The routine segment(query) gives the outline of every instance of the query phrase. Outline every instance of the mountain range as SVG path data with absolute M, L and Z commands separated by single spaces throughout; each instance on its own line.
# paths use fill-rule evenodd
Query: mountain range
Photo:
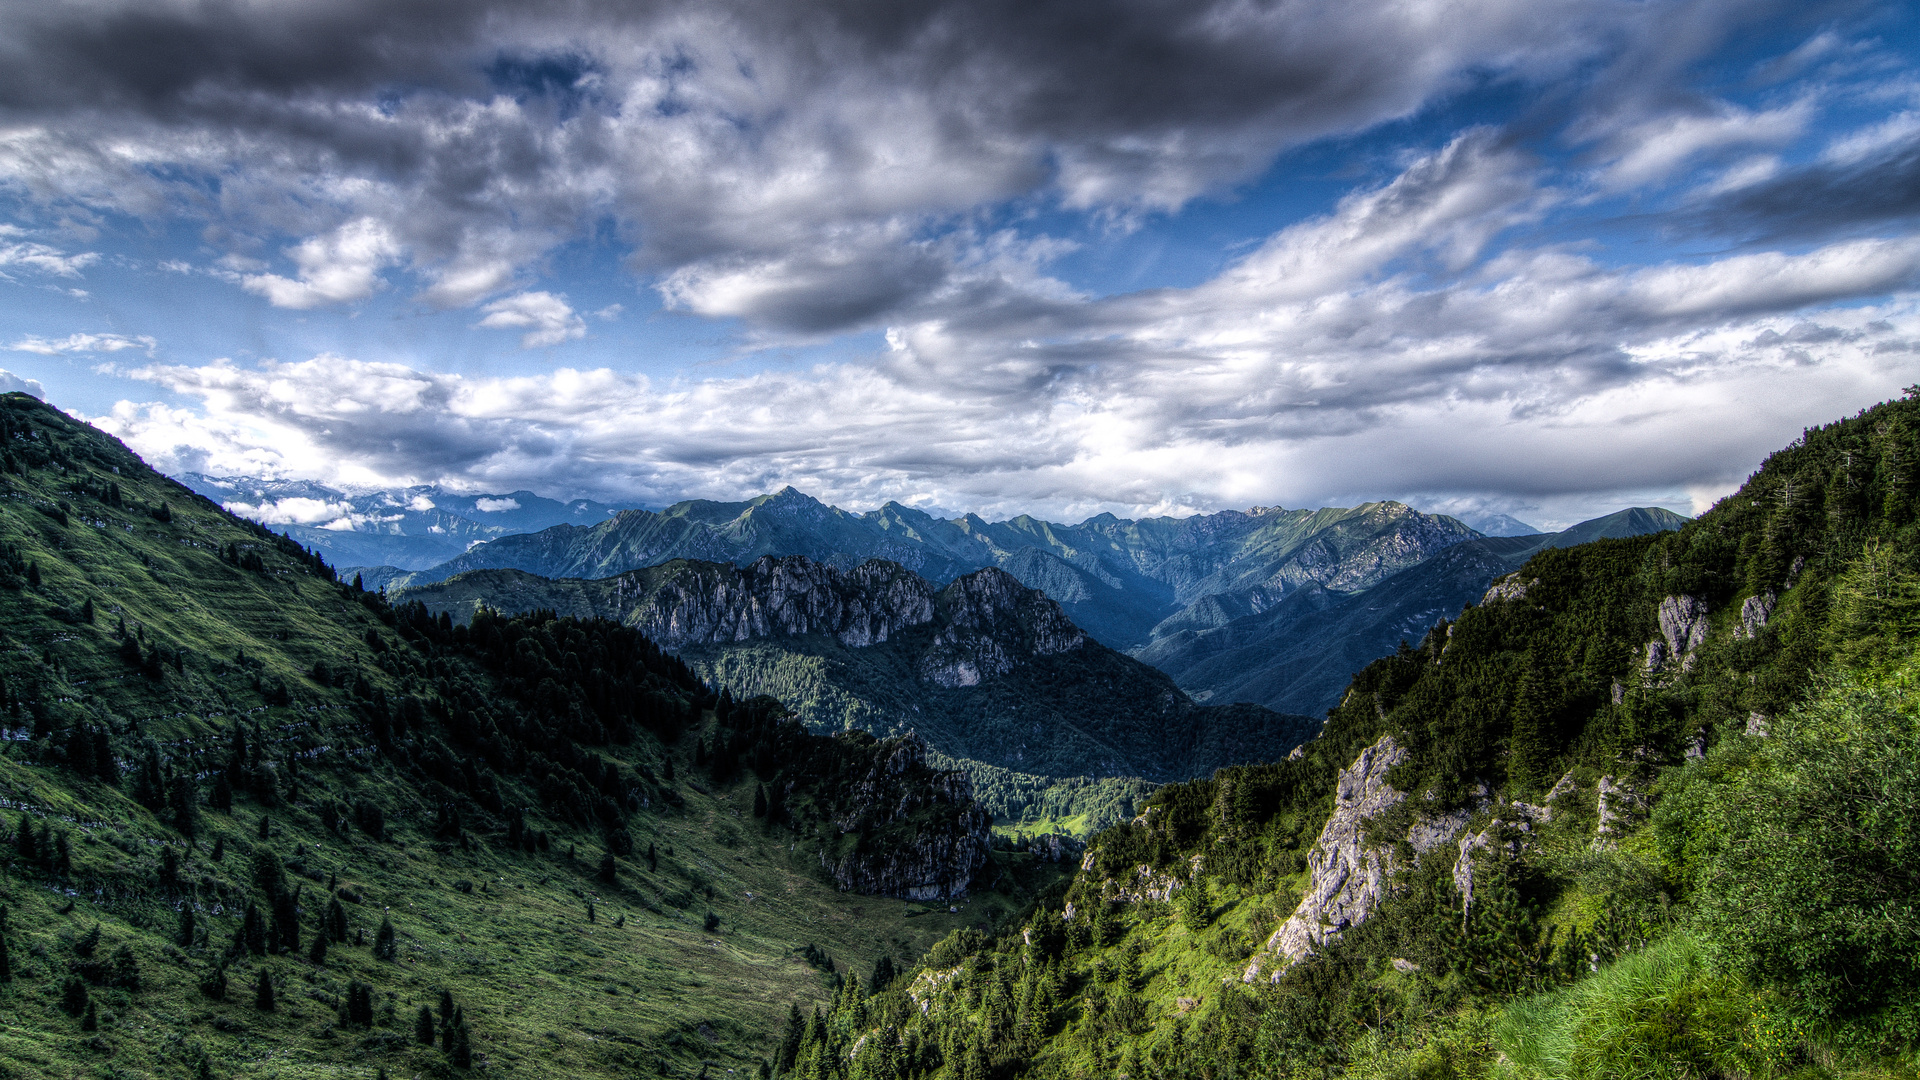
M 1471 606 L 1359 668 L 1314 736 L 1291 750 L 1226 745 L 1263 713 L 1191 705 L 1165 675 L 1096 642 L 1053 600 L 993 566 L 935 583 L 894 562 L 676 560 L 593 581 L 480 569 L 389 595 L 341 582 L 321 557 L 160 477 L 118 442 L 21 393 L 0 397 L 0 971 L 0 1076 L 504 1075 L 546 1077 L 745 1075 L 903 1080 L 1091 1076 L 1698 1077 L 1864 1079 L 1907 1074 L 1915 1054 L 1920 680 L 1920 390 L 1799 438 L 1695 522 L 1629 512 L 1573 535 L 1467 539 L 1350 597 L 1307 584 L 1211 628 L 1287 630 L 1240 620 L 1285 610 L 1300 625 L 1372 596 L 1372 619 L 1417 628 L 1450 586 L 1499 575 Z M 814 733 L 755 679 L 831 710 L 826 692 L 853 688 L 974 752 L 1025 765 L 1049 735 L 1116 768 L 1195 769 L 1212 745 L 1268 758 L 1142 792 L 1085 843 L 990 820 L 975 785 L 914 731 Z
M 583 499 L 561 502 L 523 490 L 502 494 L 461 493 L 437 485 L 349 492 L 312 482 L 184 473 L 174 478 L 189 489 L 236 514 L 272 526 L 320 553 L 333 565 L 384 565 L 403 570 L 422 570 L 455 557 L 474 544 L 513 534 L 534 532 L 560 524 L 593 524 L 624 508 Z
M 189 485 L 241 513 L 341 512 L 335 520 L 290 531 L 375 589 L 424 587 L 474 570 L 513 569 L 551 579 L 601 579 L 683 558 L 745 566 L 764 556 L 798 556 L 845 570 L 882 558 L 938 585 L 993 566 L 1054 599 L 1073 622 L 1103 645 L 1132 654 L 1172 675 L 1198 702 L 1258 704 L 1282 713 L 1318 715 L 1333 704 L 1351 672 L 1479 596 L 1492 579 L 1544 547 L 1676 528 L 1686 519 L 1660 508 L 1635 508 L 1544 535 L 1505 514 L 1477 515 L 1478 531 L 1453 517 L 1421 513 L 1395 501 L 1313 510 L 1262 507 L 1181 518 L 1121 519 L 1106 513 L 1071 526 L 1026 516 L 991 523 L 971 513 L 944 519 L 895 502 L 862 514 L 845 511 L 789 488 L 741 502 L 683 501 L 658 512 L 579 501 L 563 504 L 521 492 L 508 496 L 458 496 L 427 487 L 351 496 L 312 485 L 190 476 Z M 355 554 L 399 549 L 461 551 L 431 566 L 356 565 Z M 1441 561 L 1436 556 L 1469 542 L 1478 545 Z
M 515 570 L 470 570 L 447 580 L 393 590 L 394 603 L 418 602 L 463 624 L 483 607 L 515 614 L 543 610 L 578 618 L 603 618 L 636 628 L 677 655 L 708 681 L 743 694 L 775 695 L 815 730 L 860 729 L 882 737 L 915 732 L 943 755 L 1018 772 L 1057 777 L 1139 777 L 1161 782 L 1208 774 L 1225 765 L 1282 757 L 1317 731 L 1319 720 L 1248 705 L 1198 707 L 1165 674 L 1094 640 L 1066 617 L 1060 604 L 996 567 L 973 571 L 940 587 L 895 563 L 872 559 L 847 571 L 799 556 L 763 556 L 747 565 L 679 559 L 606 578 L 553 580 Z

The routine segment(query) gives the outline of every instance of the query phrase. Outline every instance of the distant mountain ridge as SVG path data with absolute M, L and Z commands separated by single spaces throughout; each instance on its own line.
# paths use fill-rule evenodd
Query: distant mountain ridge
M 473 544 L 512 534 L 533 532 L 562 524 L 589 524 L 604 520 L 624 507 L 581 499 L 561 503 L 524 490 L 497 494 L 452 492 L 438 485 L 351 492 L 307 481 L 212 476 L 189 472 L 175 478 L 184 486 L 235 513 L 274 527 L 316 550 L 335 566 L 390 566 L 403 571 L 422 570 L 457 556 Z
M 1090 639 L 1047 595 L 992 567 L 966 574 L 941 587 L 895 563 L 874 559 L 846 571 L 802 556 L 762 557 L 744 568 L 721 562 L 677 560 L 601 579 L 548 579 L 510 569 L 473 570 L 443 581 L 398 589 L 395 602 L 419 601 L 464 622 L 481 606 L 512 612 L 551 609 L 563 615 L 606 617 L 634 627 L 677 653 L 705 679 L 743 694 L 777 693 L 816 730 L 863 729 L 882 736 L 914 730 L 942 754 L 1023 772 L 1055 776 L 1137 776 L 1160 782 L 1203 775 L 1231 763 L 1278 759 L 1318 730 L 1318 721 L 1250 706 L 1198 707 L 1165 674 Z
M 1446 548 L 1480 535 L 1453 518 L 1423 514 L 1395 501 L 1313 510 L 1258 508 L 1181 518 L 1121 519 L 1106 513 L 1072 526 L 1022 516 L 996 523 L 968 514 L 948 521 L 894 502 L 860 515 L 832 507 L 790 488 L 742 502 L 687 501 L 660 511 L 628 510 L 591 526 L 565 525 L 479 544 L 432 569 L 402 574 L 362 569 L 370 586 L 401 588 L 426 584 L 476 569 L 517 569 L 549 578 L 602 578 L 679 558 L 747 564 L 764 555 L 798 555 L 846 570 L 878 557 L 940 584 L 986 567 L 998 567 L 1056 599 L 1074 622 L 1108 647 L 1127 649 L 1151 641 L 1157 625 L 1196 601 L 1217 595 L 1248 611 L 1262 610 L 1296 588 L 1315 585 L 1344 592 L 1362 590 Z
M 1184 623 L 1162 623 L 1153 641 L 1133 654 L 1172 676 L 1197 702 L 1253 702 L 1283 712 L 1320 715 L 1335 704 L 1354 673 L 1374 660 L 1392 653 L 1401 641 L 1418 642 L 1439 619 L 1455 617 L 1465 605 L 1479 601 L 1493 580 L 1514 570 L 1540 551 L 1573 546 L 1604 538 L 1623 538 L 1681 528 L 1688 519 L 1658 507 L 1629 509 L 1580 523 L 1560 533 L 1510 537 L 1484 537 L 1458 544 L 1359 593 L 1343 595 L 1322 587 L 1300 589 L 1265 611 L 1235 611 L 1222 602 L 1192 607 Z

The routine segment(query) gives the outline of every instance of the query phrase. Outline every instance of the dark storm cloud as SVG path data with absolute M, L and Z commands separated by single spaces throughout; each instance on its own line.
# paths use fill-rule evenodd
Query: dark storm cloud
M 1819 163 L 1787 172 L 1759 184 L 1733 191 L 1714 200 L 1696 216 L 1699 226 L 1715 231 L 1769 240 L 1826 236 L 1912 222 L 1920 213 L 1920 133 L 1911 134 L 1857 160 Z
M 812 334 L 863 325 L 932 294 L 964 257 L 949 249 L 938 268 L 915 236 L 976 208 L 1035 194 L 1092 211 L 1171 208 L 1259 173 L 1284 146 L 1401 117 L 1477 79 L 1553 79 L 1602 52 L 1634 49 L 1639 7 L 1558 0 L 1303 4 L 971 0 L 654 3 L 141 2 L 9 6 L 0 16 L 0 114 L 21 133 L 0 155 L 0 173 L 44 205 L 209 218 L 237 243 L 315 237 L 367 217 L 381 224 L 436 303 L 467 304 L 521 281 L 546 251 L 610 215 L 636 244 L 632 265 L 643 274 L 677 275 L 669 294 L 692 311 L 726 309 L 765 329 Z M 813 252 L 863 232 L 892 238 L 828 272 Z M 737 284 L 755 268 L 792 271 L 798 280 L 706 296 L 702 282 Z M 1735 22 L 1760 0 L 1689 5 L 1691 23 Z

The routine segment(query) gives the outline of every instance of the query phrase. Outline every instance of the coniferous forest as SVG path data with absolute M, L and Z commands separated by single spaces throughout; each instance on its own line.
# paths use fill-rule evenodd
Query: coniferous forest
M 774 697 L 736 698 L 630 627 L 606 620 L 479 610 L 465 623 L 342 580 L 314 553 L 184 491 L 105 436 L 21 394 L 0 399 L 0 820 L 0 1076 L 771 1076 L 816 1078 L 1163 1077 L 1783 1077 L 1911 1075 L 1920 1053 L 1920 666 L 1920 390 L 1806 434 L 1765 461 L 1740 490 L 1679 531 L 1544 550 L 1473 605 L 1359 672 L 1317 736 L 1289 757 L 1176 784 L 1042 790 L 1015 773 L 960 773 L 915 739 L 811 733 Z M 1048 835 L 1048 823 L 1124 800 L 1133 814 L 1079 842 Z M 1029 826 L 990 830 L 986 792 Z

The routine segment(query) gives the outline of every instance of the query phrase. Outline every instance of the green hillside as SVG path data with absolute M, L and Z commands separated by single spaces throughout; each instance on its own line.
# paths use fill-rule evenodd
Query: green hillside
M 1159 789 L 1137 819 L 1094 836 L 1086 870 L 1015 932 L 944 941 L 907 984 L 840 1006 L 795 1034 L 790 1070 L 807 1076 L 1446 1077 L 1727 1077 L 1912 1076 L 1920 1065 L 1920 852 L 1911 823 L 1920 819 L 1919 535 L 1920 389 L 1907 398 L 1814 431 L 1768 460 L 1740 491 L 1679 531 L 1540 551 L 1486 603 L 1359 673 L 1321 735 L 1296 758 Z
M 908 962 L 955 928 L 998 928 L 1060 873 L 1027 853 L 987 850 L 985 816 L 957 778 L 925 762 L 910 742 L 808 736 L 769 698 L 733 703 L 628 628 L 543 614 L 479 619 L 470 630 L 343 584 L 298 545 L 228 515 L 147 468 L 116 442 L 21 394 L 0 398 L 0 689 L 0 908 L 0 1077 L 343 1077 L 467 1075 L 616 1076 L 747 1072 L 774 1053 L 789 1005 L 829 1001 L 843 974 Z M 969 896 L 943 898 L 972 867 Z

